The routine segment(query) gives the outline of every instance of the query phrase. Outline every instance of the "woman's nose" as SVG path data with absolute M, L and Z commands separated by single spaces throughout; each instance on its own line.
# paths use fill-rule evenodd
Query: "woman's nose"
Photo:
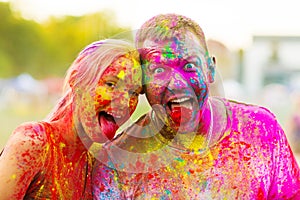
M 112 95 L 112 101 L 119 105 L 120 106 L 126 106 L 128 105 L 124 102 L 128 102 L 129 96 L 128 92 L 125 90 L 121 90 L 123 91 L 117 91 L 113 94 L 115 95 Z
M 117 91 L 119 92 L 115 92 L 112 96 L 111 103 L 111 109 L 116 112 L 119 113 L 127 112 L 127 111 L 129 108 L 129 99 L 130 97 L 127 91 Z

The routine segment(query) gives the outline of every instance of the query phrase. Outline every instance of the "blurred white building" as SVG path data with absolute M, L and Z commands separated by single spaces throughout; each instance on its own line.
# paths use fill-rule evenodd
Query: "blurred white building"
M 273 84 L 273 83 L 285 85 L 289 87 L 299 87 L 295 85 L 297 82 L 296 80 L 300 80 L 300 36 L 253 36 L 253 45 L 249 49 L 245 51 L 244 55 L 243 64 L 243 73 L 242 73 L 244 85 L 247 91 L 251 95 L 255 95 L 262 90 L 263 87 L 269 84 Z
M 47 97 L 48 90 L 46 86 L 44 84 L 39 81 L 34 79 L 31 75 L 27 74 L 22 74 L 18 76 L 10 79 L 4 80 L 1 81 L 0 88 L 0 109 L 5 108 L 9 106 L 13 107 L 21 104 L 27 106 L 32 105 L 37 106 L 41 103 L 42 104 L 45 100 Z

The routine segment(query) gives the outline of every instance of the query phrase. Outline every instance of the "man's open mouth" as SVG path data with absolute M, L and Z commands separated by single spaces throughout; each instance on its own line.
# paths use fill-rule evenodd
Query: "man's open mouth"
M 115 120 L 114 116 L 110 113 L 104 112 L 106 111 L 100 111 L 98 115 L 99 124 L 101 128 L 102 132 L 109 140 L 113 139 L 114 136 L 116 132 L 119 127 Z
M 186 123 L 191 120 L 193 111 L 193 105 L 194 101 L 192 98 L 188 97 L 181 97 L 183 98 L 178 98 L 170 100 L 167 104 L 169 109 L 171 110 L 170 115 L 174 122 L 178 124 L 181 123 Z

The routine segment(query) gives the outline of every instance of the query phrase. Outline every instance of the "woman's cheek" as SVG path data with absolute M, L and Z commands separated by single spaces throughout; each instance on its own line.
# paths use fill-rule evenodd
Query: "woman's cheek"
M 106 88 L 97 88 L 96 91 L 95 98 L 94 96 L 95 105 L 95 109 L 98 110 L 101 108 L 102 108 L 110 104 L 111 102 L 111 96 L 109 92 L 108 92 Z
M 131 99 L 130 97 L 129 105 L 129 109 L 130 115 L 134 112 L 137 106 L 138 102 L 138 97 L 132 97 Z
M 163 88 L 164 87 L 153 86 L 155 87 L 148 87 L 147 90 L 147 97 L 150 103 L 152 104 L 156 104 L 161 102 L 161 99 L 163 95 L 162 96 Z

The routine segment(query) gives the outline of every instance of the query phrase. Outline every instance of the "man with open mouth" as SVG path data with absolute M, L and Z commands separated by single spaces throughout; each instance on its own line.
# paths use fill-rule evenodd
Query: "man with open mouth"
M 300 184 L 299 167 L 296 162 L 285 135 L 274 115 L 267 109 L 257 106 L 240 103 L 222 98 L 209 97 L 209 84 L 214 81 L 215 65 L 215 59 L 209 56 L 203 31 L 197 23 L 184 16 L 173 14 L 157 15 L 145 22 L 137 33 L 136 44 L 140 52 L 143 72 L 144 91 L 152 108 L 151 112 L 143 116 L 132 126 L 127 129 L 117 138 L 105 147 L 109 165 L 97 164 L 95 168 L 93 187 L 96 198 L 101 199 L 109 198 L 120 199 L 283 199 L 300 198 Z

